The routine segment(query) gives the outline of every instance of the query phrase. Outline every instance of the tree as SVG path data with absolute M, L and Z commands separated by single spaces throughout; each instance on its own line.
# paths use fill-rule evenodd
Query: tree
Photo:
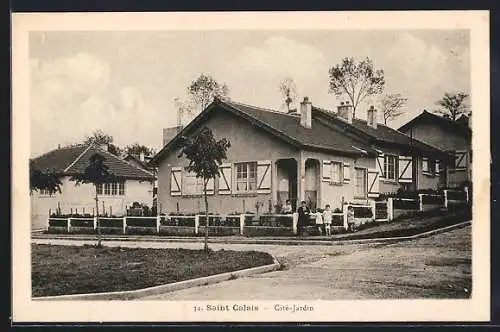
M 385 83 L 384 70 L 374 70 L 372 61 L 368 57 L 356 63 L 355 59 L 351 57 L 344 57 L 340 63 L 329 69 L 329 92 L 339 96 L 346 95 L 353 106 L 353 116 L 354 118 L 357 106 L 368 96 L 379 94 L 383 92 Z
M 187 87 L 188 94 L 192 102 L 192 104 L 202 110 L 206 108 L 216 97 L 222 99 L 226 99 L 229 95 L 229 90 L 226 84 L 221 84 L 216 81 L 211 75 L 202 74 Z
M 114 140 L 112 136 L 106 134 L 101 130 L 97 130 L 93 132 L 92 136 L 88 137 L 88 136 L 84 138 L 84 144 L 88 145 L 91 144 L 96 144 L 100 145 L 104 144 L 108 145 L 108 151 L 114 155 L 119 156 L 122 152 L 120 148 L 112 143 Z
M 136 155 L 140 155 L 142 153 L 146 156 L 150 156 L 154 154 L 154 150 L 144 145 L 140 145 L 139 143 L 135 143 L 125 147 L 125 152 L 128 154 Z
M 205 243 L 204 247 L 206 252 L 208 252 L 208 228 L 209 224 L 208 211 L 207 186 L 209 180 L 214 179 L 220 175 L 219 167 L 223 160 L 227 158 L 227 151 L 230 147 L 230 141 L 225 138 L 216 141 L 212 132 L 208 127 L 203 127 L 198 133 L 191 138 L 185 137 L 181 137 L 181 152 L 179 158 L 185 156 L 189 161 L 189 165 L 185 167 L 186 171 L 196 173 L 196 177 L 203 179 L 203 189 L 205 205 Z
M 98 191 L 98 186 L 102 185 L 106 183 L 116 182 L 119 178 L 113 174 L 109 172 L 108 166 L 104 162 L 106 158 L 95 152 L 89 159 L 89 163 L 81 174 L 77 174 L 71 177 L 70 180 L 76 182 L 76 185 L 85 184 L 94 184 L 95 194 L 96 209 L 97 225 L 96 224 L 97 231 L 97 235 L 98 241 L 97 246 L 100 247 L 101 245 L 101 238 L 99 216 Z
M 30 195 L 34 191 L 43 191 L 41 190 L 47 191 L 50 195 L 54 194 L 58 192 L 61 193 L 61 189 L 60 188 L 62 184 L 61 181 L 60 175 L 55 172 L 56 171 L 44 172 L 35 168 L 30 160 Z
M 401 109 L 404 105 L 405 106 L 408 99 L 403 97 L 400 93 L 388 93 L 383 96 L 381 100 L 381 107 L 383 114 L 384 122 L 387 126 L 387 122 L 399 116 L 404 113 Z
M 469 107 L 465 104 L 465 100 L 470 96 L 468 94 L 461 92 L 455 93 L 447 93 L 440 99 L 435 103 L 442 108 L 434 111 L 435 113 L 440 114 L 445 118 L 455 121 L 462 115 L 469 116 L 470 112 Z
M 287 76 L 280 84 L 280 91 L 284 99 L 284 102 L 286 105 L 288 113 L 290 110 L 290 104 L 294 102 L 296 98 L 296 87 L 295 83 L 292 78 L 288 77 Z

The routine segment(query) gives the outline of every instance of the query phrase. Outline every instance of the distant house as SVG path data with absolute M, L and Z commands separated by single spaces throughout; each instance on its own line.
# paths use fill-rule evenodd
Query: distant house
M 98 187 L 99 205 L 100 212 L 109 214 L 122 215 L 133 202 L 137 202 L 151 206 L 153 198 L 153 183 L 155 179 L 153 173 L 147 170 L 133 165 L 108 152 L 105 146 L 87 145 L 77 145 L 56 149 L 31 160 L 31 167 L 44 171 L 54 171 L 62 176 L 62 192 L 51 195 L 45 192 L 32 192 L 31 200 L 32 228 L 43 228 L 50 209 L 53 213 L 59 208 L 62 213 L 93 213 L 95 209 L 95 192 L 92 184 L 84 184 L 77 186 L 69 179 L 73 175 L 82 173 L 87 165 L 91 156 L 97 152 L 105 158 L 104 164 L 108 166 L 111 173 L 121 178 L 119 182 L 106 184 Z
M 369 122 L 352 118 L 352 105 L 341 103 L 336 113 L 316 107 L 305 97 L 298 111 L 284 113 L 235 102 L 216 99 L 153 157 L 150 163 L 158 168 L 159 191 L 157 196 L 164 212 L 194 212 L 203 211 L 202 182 L 184 169 L 189 161 L 178 157 L 180 149 L 179 137 L 193 135 L 204 126 L 211 128 L 217 138 L 227 137 L 231 142 L 228 158 L 221 167 L 221 176 L 209 182 L 209 201 L 212 211 L 222 213 L 256 211 L 258 205 L 261 211 L 272 210 L 289 199 L 295 207 L 300 200 L 308 201 L 313 208 L 329 204 L 334 208 L 340 208 L 343 202 L 363 202 L 375 198 L 382 192 L 394 192 L 403 187 L 414 188 L 438 188 L 439 169 L 427 179 L 422 176 L 421 165 L 423 159 L 440 160 L 445 154 L 440 150 L 378 123 L 376 109 L 367 110 Z
M 444 186 L 451 187 L 455 187 L 472 180 L 472 147 L 471 142 L 472 132 L 469 119 L 464 115 L 455 121 L 450 120 L 424 110 L 421 114 L 399 128 L 399 130 L 419 140 L 435 146 L 449 154 L 451 159 L 449 166 L 443 173 L 442 180 Z M 433 167 L 432 162 L 428 162 L 423 166 L 427 169 Z

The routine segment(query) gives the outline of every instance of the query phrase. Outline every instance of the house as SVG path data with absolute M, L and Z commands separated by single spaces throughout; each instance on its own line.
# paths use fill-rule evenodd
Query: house
M 380 192 L 393 192 L 403 186 L 438 187 L 438 172 L 427 181 L 418 181 L 420 168 L 414 167 L 420 163 L 423 157 L 436 159 L 443 158 L 443 152 L 433 147 L 413 139 L 402 133 L 378 123 L 375 109 L 368 110 L 370 122 L 352 118 L 352 105 L 343 102 L 336 113 L 312 106 L 308 98 L 303 98 L 298 111 L 284 113 L 235 102 L 216 99 L 153 157 L 151 164 L 158 168 L 159 191 L 158 196 L 161 212 L 184 212 L 189 213 L 203 211 L 202 182 L 184 169 L 189 161 L 178 157 L 180 150 L 180 137 L 193 135 L 204 126 L 211 128 L 215 136 L 228 138 L 231 143 L 227 160 L 220 166 L 221 176 L 208 182 L 209 205 L 212 211 L 220 213 L 242 212 L 273 211 L 275 206 L 282 204 L 289 198 L 294 208 L 300 200 L 308 201 L 313 208 L 329 204 L 334 208 L 342 208 L 342 202 L 365 202 L 378 196 Z
M 151 172 L 136 166 L 108 152 L 106 146 L 100 146 L 92 145 L 77 145 L 59 148 L 31 160 L 31 166 L 42 171 L 50 171 L 61 175 L 61 193 L 50 195 L 46 192 L 32 192 L 31 197 L 31 203 L 32 225 L 33 229 L 39 229 L 44 227 L 50 209 L 53 213 L 59 208 L 63 214 L 76 213 L 93 213 L 95 209 L 95 190 L 92 184 L 75 185 L 74 181 L 70 181 L 71 176 L 82 173 L 87 165 L 91 156 L 97 152 L 105 158 L 104 163 L 108 166 L 109 171 L 120 178 L 120 182 L 105 184 L 98 187 L 99 211 L 107 214 L 122 215 L 133 202 L 138 202 L 151 206 L 153 197 L 153 188 L 154 176 Z
M 471 142 L 472 132 L 469 119 L 465 116 L 460 117 L 457 121 L 450 120 L 424 110 L 416 117 L 399 128 L 399 131 L 403 132 L 421 141 L 432 145 L 450 154 L 450 159 L 449 166 L 443 173 L 442 180 L 442 184 L 447 187 L 456 187 L 472 180 L 472 147 Z M 434 166 L 430 160 L 424 163 L 424 169 L 431 170 Z
M 156 168 L 148 165 L 152 158 L 151 156 L 147 156 L 142 152 L 139 154 L 127 154 L 122 158 L 133 165 L 153 174 L 154 178 L 153 187 L 153 202 L 152 206 L 154 207 L 156 206 L 158 186 L 157 176 L 157 172 Z

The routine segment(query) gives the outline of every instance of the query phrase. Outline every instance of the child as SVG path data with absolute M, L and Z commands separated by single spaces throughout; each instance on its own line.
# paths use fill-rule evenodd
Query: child
M 306 202 L 302 200 L 301 205 L 297 210 L 298 214 L 298 216 L 297 235 L 302 237 L 304 229 L 306 227 L 307 227 L 310 213 L 310 209 L 307 206 Z
M 290 200 L 286 200 L 286 202 L 284 206 L 283 207 L 283 213 L 287 214 L 291 214 L 293 212 L 292 207 L 290 203 Z
M 319 231 L 319 235 L 322 235 L 323 221 L 323 219 L 322 214 L 320 209 L 317 209 L 316 214 L 315 212 L 316 221 L 315 219 L 316 227 L 317 225 Z
M 353 232 L 355 232 L 356 231 L 354 213 L 354 208 L 351 206 L 348 207 L 347 217 L 348 229 Z
M 327 204 L 323 213 L 323 219 L 325 230 L 325 235 L 330 236 L 331 234 L 331 228 L 332 216 L 332 212 L 330 208 L 330 205 Z

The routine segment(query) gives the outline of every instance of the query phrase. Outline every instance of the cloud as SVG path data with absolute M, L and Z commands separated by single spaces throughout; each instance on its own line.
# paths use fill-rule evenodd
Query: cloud
M 227 64 L 221 77 L 225 78 L 231 90 L 231 97 L 250 102 L 257 99 L 269 106 L 276 106 L 282 98 L 279 92 L 279 83 L 288 76 L 294 79 L 299 94 L 313 93 L 316 89 L 312 89 L 319 76 L 324 82 L 327 74 L 328 66 L 322 53 L 313 46 L 303 43 L 299 43 L 291 39 L 280 36 L 272 36 L 257 46 L 243 48 L 236 56 L 234 60 Z M 268 84 L 252 85 L 246 84 L 243 82 L 265 82 Z M 276 90 L 270 90 L 269 86 L 275 86 Z M 244 83 L 236 81 L 236 77 Z
M 92 134 L 94 130 L 100 129 L 114 137 L 117 144 L 122 145 L 130 144 L 132 139 L 136 139 L 143 144 L 150 144 L 161 140 L 161 132 L 155 128 L 151 128 L 153 121 L 142 121 L 153 108 L 145 102 L 145 97 L 140 87 L 128 86 L 121 87 L 113 85 L 110 64 L 88 53 L 78 53 L 71 56 L 49 60 L 32 59 L 30 63 L 31 67 L 31 139 L 32 155 L 40 154 L 54 148 L 59 144 L 63 145 L 81 142 L 84 137 Z

